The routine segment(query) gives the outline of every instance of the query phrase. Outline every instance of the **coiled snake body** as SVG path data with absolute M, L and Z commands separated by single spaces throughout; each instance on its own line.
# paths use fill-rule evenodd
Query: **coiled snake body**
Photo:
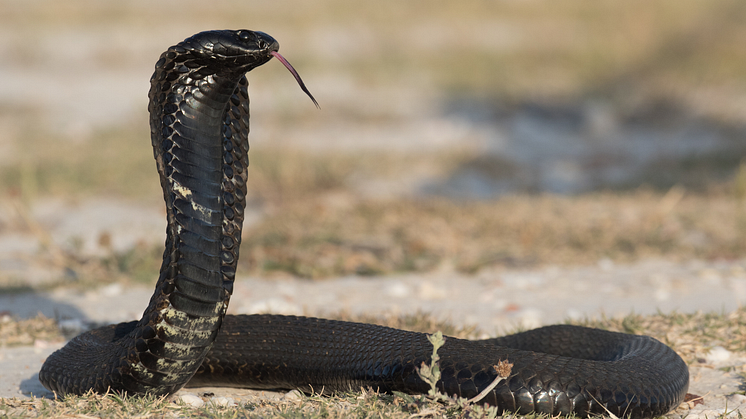
M 48 358 L 38 376 L 45 387 L 60 394 L 81 394 L 87 391 L 170 394 L 187 384 L 235 385 L 253 388 L 340 391 L 369 387 L 383 391 L 426 392 L 430 388 L 419 377 L 415 369 L 433 353 L 426 335 L 378 326 L 309 318 L 265 315 L 225 316 L 236 271 L 245 203 L 248 160 L 249 102 L 246 72 L 278 56 L 278 42 L 262 32 L 224 30 L 199 33 L 168 49 L 158 60 L 151 82 L 149 111 L 152 143 L 167 209 L 167 239 L 159 278 L 149 304 L 140 320 L 101 328 L 78 336 Z M 514 363 L 511 376 L 482 400 L 508 411 L 587 415 L 607 413 L 605 409 L 618 416 L 649 417 L 664 414 L 681 402 L 688 386 L 688 367 L 673 350 L 652 338 L 571 326 L 551 326 L 501 338 L 477 341 L 449 338 L 439 352 L 442 376 L 438 386 L 444 393 L 473 398 L 497 376 L 492 366 L 502 359 Z

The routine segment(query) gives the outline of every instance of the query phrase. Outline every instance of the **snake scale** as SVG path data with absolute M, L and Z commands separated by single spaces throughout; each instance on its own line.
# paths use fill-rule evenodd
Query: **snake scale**
M 167 49 L 156 63 L 149 94 L 151 139 L 167 210 L 167 237 L 158 281 L 148 306 L 140 320 L 96 329 L 78 336 L 48 358 L 39 373 L 40 382 L 60 395 L 113 390 L 135 394 L 171 394 L 187 384 L 227 385 L 261 389 L 294 389 L 329 392 L 355 390 L 365 386 L 382 391 L 425 392 L 430 388 L 417 374 L 417 366 L 431 358 L 432 346 L 424 334 L 371 325 L 311 318 L 269 315 L 225 316 L 236 272 L 247 187 L 249 112 L 247 72 L 277 57 L 294 75 L 306 93 L 307 89 L 289 64 L 278 54 L 279 44 L 267 34 L 242 29 L 201 32 Z M 653 338 L 559 324 L 495 339 L 472 341 L 449 338 L 439 352 L 442 377 L 437 385 L 443 393 L 473 398 L 497 377 L 493 366 L 503 359 L 513 363 L 511 375 L 481 400 L 505 412 L 589 415 L 611 413 L 635 418 L 660 416 L 679 405 L 687 391 L 689 378 L 687 366 L 673 350 Z

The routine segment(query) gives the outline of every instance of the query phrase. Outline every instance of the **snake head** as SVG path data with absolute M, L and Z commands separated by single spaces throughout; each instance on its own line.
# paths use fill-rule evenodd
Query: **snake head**
M 198 33 L 171 48 L 177 48 L 176 52 L 187 53 L 201 65 L 206 65 L 215 69 L 237 74 L 243 74 L 269 61 L 272 57 L 271 53 L 279 50 L 279 43 L 273 38 L 264 32 L 245 30 L 217 30 Z M 214 67 L 209 64 L 217 64 Z
M 245 30 L 223 30 L 207 31 L 199 33 L 170 48 L 156 65 L 157 68 L 162 66 L 172 68 L 171 64 L 165 64 L 170 60 L 177 60 L 181 66 L 177 69 L 177 73 L 190 73 L 191 78 L 198 74 L 205 75 L 209 74 L 226 75 L 230 77 L 236 77 L 264 64 L 274 57 L 284 65 L 292 74 L 301 88 L 309 97 L 318 108 L 318 103 L 305 85 L 297 72 L 285 58 L 278 53 L 279 43 L 265 32 Z

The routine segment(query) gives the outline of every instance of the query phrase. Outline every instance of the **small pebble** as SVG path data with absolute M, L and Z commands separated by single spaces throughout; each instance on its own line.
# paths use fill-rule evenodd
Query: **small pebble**
M 283 396 L 283 400 L 290 401 L 297 401 L 301 399 L 301 393 L 297 390 L 292 390 L 288 392 Z
M 234 399 L 226 397 L 218 396 L 214 396 L 216 397 L 211 397 L 210 400 L 214 405 L 224 407 L 232 407 L 236 406 Z
M 179 398 L 183 403 L 192 407 L 198 408 L 203 406 L 204 405 L 204 401 L 199 397 L 195 395 L 191 394 L 184 394 L 179 397 Z
M 419 298 L 423 300 L 440 300 L 444 299 L 448 297 L 448 291 L 443 288 L 433 284 L 432 282 L 425 280 L 427 281 L 422 281 L 419 287 Z
M 99 291 L 103 296 L 108 297 L 115 297 L 121 295 L 123 291 L 123 286 L 119 283 L 115 283 L 102 287 Z
M 740 406 L 746 404 L 746 395 L 740 394 L 732 394 L 725 397 L 728 403 L 728 406 L 731 407 L 735 408 Z
M 580 320 L 584 318 L 585 314 L 581 311 L 574 308 L 569 308 L 566 312 L 566 317 L 572 320 Z
M 50 347 L 50 342 L 46 340 L 40 339 L 35 339 L 34 342 L 34 349 L 45 349 L 49 347 Z
M 611 259 L 605 258 L 598 260 L 597 264 L 600 269 L 604 271 L 611 271 L 614 267 L 614 263 Z
M 287 315 L 302 315 L 304 310 L 298 305 L 280 298 L 269 298 L 264 300 L 260 300 L 248 305 L 248 307 L 242 307 L 240 310 L 241 313 L 267 313 Z
M 711 348 L 709 352 L 706 356 L 707 362 L 713 364 L 717 364 L 725 362 L 730 358 L 731 352 L 721 346 L 716 346 Z
M 401 282 L 398 281 L 391 284 L 387 287 L 386 292 L 390 297 L 399 298 L 405 298 L 409 296 L 411 292 L 408 286 Z
M 62 319 L 58 321 L 58 325 L 63 334 L 73 336 L 77 335 L 85 330 L 85 326 L 82 319 L 78 318 L 74 318 L 72 319 Z

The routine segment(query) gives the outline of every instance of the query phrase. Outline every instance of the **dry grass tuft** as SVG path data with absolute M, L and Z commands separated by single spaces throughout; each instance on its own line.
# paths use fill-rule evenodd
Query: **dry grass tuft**
M 43 418 L 60 417 L 83 418 L 265 418 L 306 418 L 310 419 L 323 418 L 337 419 L 356 418 L 386 418 L 407 419 L 414 418 L 467 417 L 475 419 L 488 417 L 477 414 L 471 409 L 462 411 L 454 407 L 446 410 L 436 402 L 424 400 L 414 400 L 410 397 L 395 395 L 384 395 L 369 391 L 362 391 L 353 393 L 333 396 L 316 396 L 285 397 L 280 400 L 266 401 L 259 400 L 237 403 L 233 406 L 221 406 L 210 402 L 209 394 L 201 398 L 207 401 L 202 407 L 191 407 L 174 398 L 165 398 L 148 396 L 134 397 L 121 397 L 113 394 L 103 395 L 90 394 L 83 396 L 73 396 L 60 400 L 33 399 L 29 400 L 11 399 L 0 399 L 0 417 L 39 417 Z M 506 418 L 516 417 L 507 413 Z
M 257 274 L 280 271 L 311 278 L 353 274 L 367 275 L 406 271 L 428 271 L 446 265 L 463 272 L 474 272 L 488 266 L 523 266 L 549 263 L 566 265 L 594 263 L 603 258 L 624 262 L 646 257 L 719 259 L 737 258 L 746 253 L 746 243 L 741 239 L 746 232 L 746 211 L 739 199 L 728 193 L 704 193 L 688 194 L 676 189 L 668 193 L 640 190 L 627 193 L 596 193 L 574 197 L 546 195 L 508 197 L 493 201 L 457 203 L 445 200 L 359 200 L 344 206 L 328 204 L 323 197 L 288 203 L 278 208 L 262 222 L 247 229 L 242 247 L 242 265 Z
M 0 348 L 5 347 L 34 345 L 36 341 L 57 342 L 62 341 L 63 338 L 56 322 L 42 315 L 29 319 L 16 319 L 7 314 L 0 314 Z

